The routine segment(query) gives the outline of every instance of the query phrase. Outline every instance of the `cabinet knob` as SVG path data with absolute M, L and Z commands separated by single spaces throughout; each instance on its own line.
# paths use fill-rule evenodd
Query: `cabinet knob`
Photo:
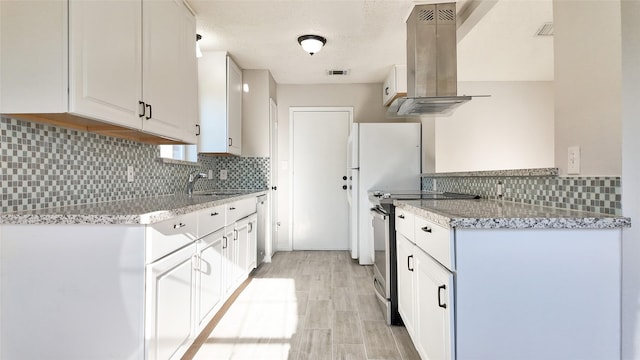
M 275 191 L 276 189 L 277 191 L 277 186 L 274 186 L 270 188 Z
M 342 178 L 343 180 L 347 180 L 347 176 L 343 176 Z
M 347 188 L 347 185 L 343 185 L 342 188 L 344 190 L 348 189 Z

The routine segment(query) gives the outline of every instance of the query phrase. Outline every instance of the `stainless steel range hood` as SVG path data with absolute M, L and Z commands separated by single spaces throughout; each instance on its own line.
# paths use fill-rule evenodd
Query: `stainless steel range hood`
M 427 115 L 431 114 L 440 115 L 450 114 L 452 109 L 470 100 L 472 96 L 457 96 L 457 70 L 456 3 L 442 3 L 439 4 L 416 5 L 407 20 L 407 97 L 396 99 L 389 108 L 388 115 L 401 117 Z

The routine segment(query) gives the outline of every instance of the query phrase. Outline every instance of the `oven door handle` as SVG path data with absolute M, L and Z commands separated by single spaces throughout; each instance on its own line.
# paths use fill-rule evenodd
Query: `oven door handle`
M 385 220 L 388 215 L 387 213 L 383 211 L 376 207 L 370 209 L 370 213 L 375 217 L 379 217 Z

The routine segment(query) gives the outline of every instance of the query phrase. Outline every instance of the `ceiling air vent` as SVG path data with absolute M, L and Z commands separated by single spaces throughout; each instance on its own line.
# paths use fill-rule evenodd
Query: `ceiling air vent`
M 537 31 L 535 35 L 538 36 L 553 36 L 554 32 L 553 23 L 549 22 L 541 25 L 539 29 Z
M 349 71 L 350 70 L 328 70 L 327 73 L 327 75 L 332 76 L 344 76 L 348 75 Z

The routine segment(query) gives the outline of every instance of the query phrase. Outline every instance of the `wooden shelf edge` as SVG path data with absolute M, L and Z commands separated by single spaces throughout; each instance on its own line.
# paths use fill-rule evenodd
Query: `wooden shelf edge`
M 45 124 L 86 132 L 143 143 L 155 145 L 171 145 L 188 144 L 188 143 L 167 138 L 153 134 L 143 132 L 143 131 L 122 126 L 110 124 L 82 117 L 68 113 L 35 113 L 33 114 L 1 114 L 5 117 L 31 122 Z

